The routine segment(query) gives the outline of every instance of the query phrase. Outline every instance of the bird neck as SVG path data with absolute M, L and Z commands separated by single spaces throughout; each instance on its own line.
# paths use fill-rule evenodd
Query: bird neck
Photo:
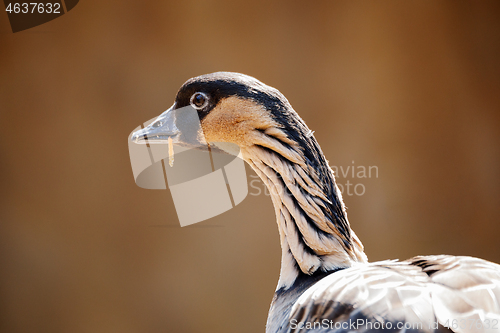
M 341 194 L 335 183 L 334 175 L 310 130 L 301 121 L 302 131 L 291 133 L 286 128 L 270 127 L 264 130 L 256 130 L 253 134 L 253 144 L 241 149 L 243 157 L 255 171 L 269 190 L 274 207 L 281 241 L 282 255 L 280 278 L 277 289 L 288 289 L 298 280 L 352 266 L 354 263 L 367 261 L 361 242 L 350 228 Z

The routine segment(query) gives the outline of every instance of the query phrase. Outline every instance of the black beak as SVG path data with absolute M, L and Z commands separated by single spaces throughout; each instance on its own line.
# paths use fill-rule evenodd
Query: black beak
M 167 144 L 170 142 L 175 145 L 182 146 L 194 149 L 207 149 L 207 143 L 204 136 L 197 111 L 192 106 L 188 106 L 177 109 L 175 104 L 164 112 L 146 127 L 133 133 L 131 137 L 131 141 L 137 144 Z
M 180 131 L 176 125 L 176 119 L 175 104 L 160 115 L 150 124 L 146 127 L 133 133 L 131 139 L 134 143 L 141 144 L 164 144 L 168 143 L 168 139 L 171 138 L 173 143 L 179 143 Z

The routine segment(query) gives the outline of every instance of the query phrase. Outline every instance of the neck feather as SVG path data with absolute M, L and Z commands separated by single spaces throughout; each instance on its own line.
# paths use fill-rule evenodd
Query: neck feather
M 275 126 L 253 131 L 251 145 L 242 148 L 243 157 L 260 177 L 269 190 L 275 210 L 282 248 L 282 264 L 278 289 L 282 288 L 286 289 L 293 285 L 299 275 L 312 275 L 322 272 L 327 272 L 351 266 L 356 263 L 367 261 L 361 242 L 350 228 L 341 194 L 335 183 L 333 172 L 329 166 L 315 139 L 301 120 L 299 128 L 295 127 L 292 132 L 283 127 Z

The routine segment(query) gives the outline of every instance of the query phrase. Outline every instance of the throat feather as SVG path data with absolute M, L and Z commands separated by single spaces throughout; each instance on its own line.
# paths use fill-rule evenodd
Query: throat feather
M 341 195 L 335 185 L 333 173 L 328 165 L 315 165 L 327 160 L 313 161 L 304 157 L 303 148 L 289 139 L 285 141 L 280 140 L 285 136 L 278 127 L 271 130 L 260 131 L 256 134 L 260 140 L 255 140 L 257 144 L 241 148 L 243 156 L 269 189 L 273 203 L 280 233 L 282 252 L 282 276 L 283 274 L 283 265 L 290 265 L 290 254 L 302 273 L 310 275 L 319 270 L 327 272 L 338 268 L 352 266 L 353 263 L 366 261 L 362 245 L 350 228 L 342 201 Z M 331 173 L 327 178 L 317 174 L 318 170 L 326 171 Z M 321 183 L 325 179 L 330 179 L 334 183 L 327 184 Z M 273 133 L 270 136 L 264 132 Z

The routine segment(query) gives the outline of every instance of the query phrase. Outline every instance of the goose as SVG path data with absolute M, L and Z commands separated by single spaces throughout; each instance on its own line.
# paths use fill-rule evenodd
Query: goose
M 156 141 L 183 142 L 175 122 L 173 111 L 190 105 L 196 110 L 206 142 L 225 142 L 238 145 L 243 159 L 251 166 L 269 190 L 274 207 L 282 251 L 280 277 L 270 306 L 265 333 L 306 332 L 447 332 L 500 332 L 500 265 L 474 257 L 442 255 L 418 256 L 404 261 L 390 260 L 369 263 L 362 244 L 350 226 L 341 194 L 336 184 L 334 174 L 313 134 L 282 93 L 252 77 L 238 73 L 217 72 L 188 79 L 178 90 L 173 106 L 164 113 L 163 121 L 154 126 Z M 149 127 L 134 133 L 132 138 L 136 142 L 146 140 L 153 127 Z

